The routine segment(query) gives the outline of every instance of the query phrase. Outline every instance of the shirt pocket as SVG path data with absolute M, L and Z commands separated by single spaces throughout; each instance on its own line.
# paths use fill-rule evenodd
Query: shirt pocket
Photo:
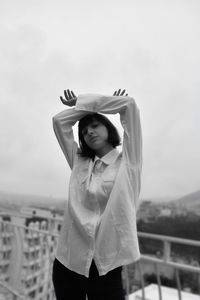
M 117 172 L 115 169 L 110 169 L 112 170 L 106 170 L 106 172 L 102 174 L 102 188 L 105 194 L 109 197 L 110 194 L 114 185 Z

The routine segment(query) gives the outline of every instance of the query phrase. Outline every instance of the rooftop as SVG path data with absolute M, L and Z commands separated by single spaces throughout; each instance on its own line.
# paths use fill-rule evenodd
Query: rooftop
M 156 284 L 150 284 L 149 286 L 145 287 L 144 291 L 145 295 L 145 299 L 144 297 L 143 299 L 142 290 L 137 291 L 129 296 L 129 300 L 159 300 L 161 299 L 159 295 L 159 286 Z M 162 300 L 175 300 L 179 299 L 178 297 L 178 293 L 177 289 L 176 289 L 163 286 L 161 287 L 162 295 Z M 200 298 L 200 296 L 190 293 L 183 291 L 181 291 L 181 299 L 184 300 L 199 300 Z

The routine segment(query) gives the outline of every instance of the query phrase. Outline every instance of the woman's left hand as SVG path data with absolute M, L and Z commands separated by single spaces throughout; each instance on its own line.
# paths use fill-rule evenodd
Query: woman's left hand
M 64 98 L 61 96 L 60 95 L 60 99 L 63 104 L 71 107 L 76 105 L 77 98 L 73 91 L 71 91 L 68 89 L 66 90 L 68 91 L 64 90 L 64 94 L 65 98 Z
M 128 96 L 128 93 L 125 94 L 126 90 L 125 89 L 121 91 L 121 89 L 119 89 L 119 90 L 114 92 L 113 96 Z M 124 95 L 125 94 L 125 95 Z

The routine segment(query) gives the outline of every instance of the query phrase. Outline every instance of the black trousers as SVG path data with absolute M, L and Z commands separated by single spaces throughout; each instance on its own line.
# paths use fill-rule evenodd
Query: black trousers
M 56 259 L 55 260 L 53 266 L 53 283 L 57 300 L 86 300 L 86 294 L 88 300 L 125 300 L 125 295 L 122 283 L 122 276 L 121 278 L 122 267 L 119 267 L 107 273 L 106 275 L 100 276 L 99 275 L 94 261 L 92 262 L 89 274 L 89 278 L 86 277 L 70 270 L 64 266 Z

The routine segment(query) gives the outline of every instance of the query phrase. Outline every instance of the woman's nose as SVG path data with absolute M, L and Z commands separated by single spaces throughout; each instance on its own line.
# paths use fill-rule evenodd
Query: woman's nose
M 88 132 L 88 135 L 94 134 L 92 133 L 94 132 L 93 129 L 88 127 L 87 134 Z

